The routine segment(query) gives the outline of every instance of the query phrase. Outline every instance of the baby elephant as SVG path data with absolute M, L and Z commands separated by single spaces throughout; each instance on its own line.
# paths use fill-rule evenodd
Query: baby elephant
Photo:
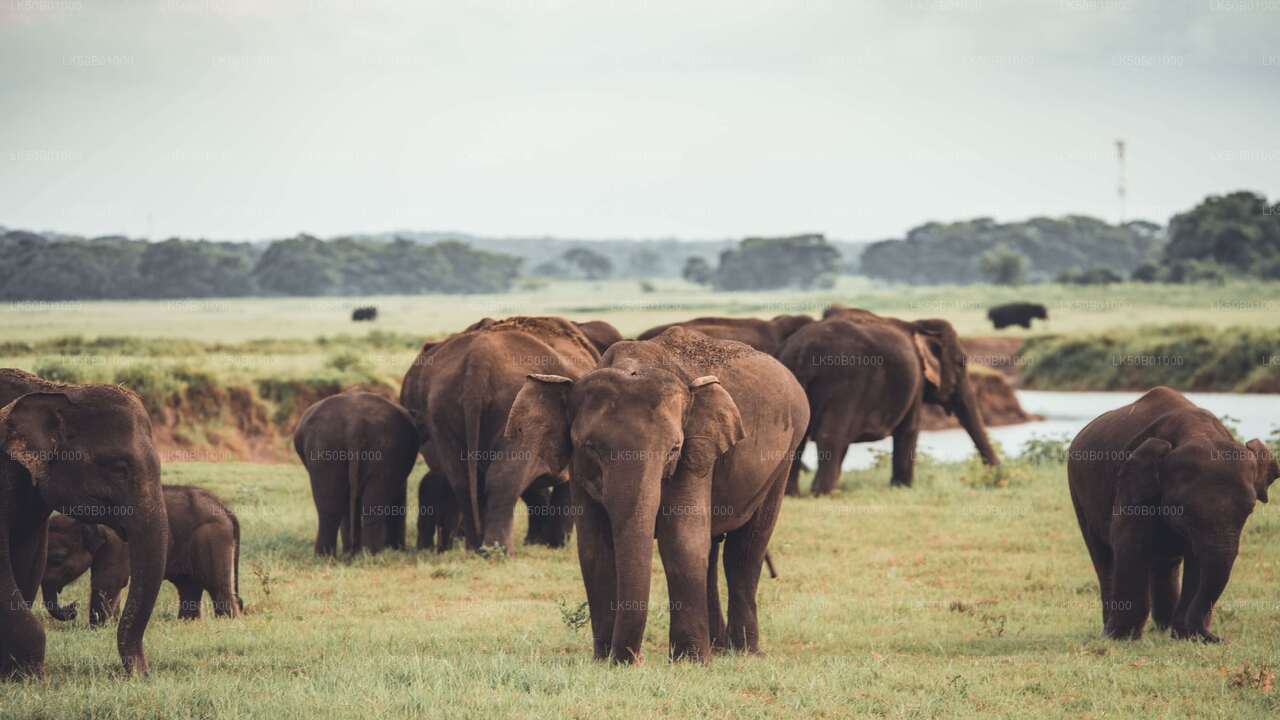
M 180 599 L 179 618 L 194 619 L 199 617 L 204 592 L 211 594 L 215 615 L 235 617 L 242 613 L 243 607 L 238 588 L 240 545 L 240 529 L 237 517 L 212 493 L 195 487 L 167 485 L 163 489 L 169 524 L 169 542 L 165 578 L 177 587 Z M 128 583 L 129 565 L 127 544 L 120 536 L 105 526 L 81 522 L 61 515 L 50 518 L 47 563 L 42 585 L 45 607 L 56 620 L 70 620 L 76 617 L 75 602 L 63 608 L 58 603 L 59 592 L 87 571 L 91 571 L 90 625 L 95 627 L 118 615 L 120 593 Z
M 1242 446 L 1216 417 L 1168 387 L 1157 387 L 1132 403 L 1097 417 L 1076 436 L 1069 450 L 1068 478 L 1075 511 L 1099 581 L 1105 635 L 1112 638 L 1133 639 L 1141 637 L 1149 612 L 1159 628 L 1172 627 L 1172 636 L 1217 643 L 1218 639 L 1209 629 L 1213 608 L 1226 586 L 1237 554 L 1242 529 L 1257 501 L 1267 502 L 1269 485 L 1280 475 L 1276 460 L 1262 442 L 1255 439 Z M 1183 564 L 1181 589 L 1178 571 Z
M 375 553 L 386 547 L 403 549 L 405 545 L 406 482 L 415 463 L 420 444 L 419 434 L 409 413 L 396 403 L 373 393 L 352 390 L 326 398 L 309 407 L 300 420 L 294 434 L 295 450 L 308 471 L 319 520 L 315 546 L 316 555 L 332 555 L 336 552 L 338 534 L 341 529 L 344 551 L 351 554 L 366 549 Z

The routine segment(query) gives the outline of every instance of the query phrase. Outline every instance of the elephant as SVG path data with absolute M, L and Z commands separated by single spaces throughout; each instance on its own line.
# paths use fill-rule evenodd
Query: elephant
M 603 321 L 574 322 L 587 337 L 601 354 L 613 344 L 623 339 L 621 333 L 610 323 Z
M 681 322 L 657 326 L 640 334 L 637 339 L 646 340 L 655 338 L 670 327 L 679 326 L 698 331 L 715 338 L 742 342 L 761 352 L 776 357 L 785 341 L 798 330 L 815 321 L 807 315 L 779 315 L 769 320 L 754 318 L 704 317 Z
M 420 447 L 420 433 L 410 413 L 389 399 L 366 391 L 351 390 L 322 399 L 308 408 L 301 417 L 293 434 L 294 448 L 308 472 L 319 522 L 313 550 L 318 556 L 335 555 L 338 536 L 341 529 L 344 553 L 353 554 L 365 549 L 374 554 L 385 548 L 405 548 L 406 486 Z
M 576 522 L 578 556 L 589 606 L 595 659 L 629 664 L 640 659 L 648 606 L 653 543 L 656 539 L 667 578 L 671 610 L 670 644 L 672 658 L 708 661 L 713 647 L 759 653 L 756 588 L 796 451 L 808 425 L 809 406 L 798 382 L 777 360 L 742 343 L 716 339 L 682 327 L 672 327 L 653 340 L 616 342 L 603 356 L 597 368 L 576 379 L 554 374 L 529 374 L 513 404 L 504 435 L 515 454 L 528 455 L 536 473 L 553 474 L 568 466 Z M 717 583 L 717 560 L 722 542 L 728 593 L 728 620 L 722 617 Z
M 210 491 L 189 486 L 164 485 L 163 492 L 169 526 L 169 544 L 164 579 L 174 584 L 179 594 L 179 619 L 199 619 L 204 593 L 210 595 L 215 616 L 235 618 L 243 613 L 244 605 L 239 593 L 240 526 L 237 516 Z M 119 595 L 127 583 L 129 572 L 128 544 L 109 528 L 56 515 L 50 525 L 50 546 L 49 563 L 42 587 L 46 608 L 58 620 L 74 619 L 75 611 L 58 607 L 58 596 L 62 589 L 90 570 L 90 626 L 96 627 L 117 614 Z
M 1280 466 L 1265 444 L 1256 438 L 1242 445 L 1214 415 L 1199 407 L 1172 388 L 1156 387 L 1134 402 L 1100 415 L 1079 432 L 1069 447 L 1067 475 L 1075 513 L 1098 579 L 1105 636 L 1116 639 L 1140 639 L 1150 613 L 1159 629 L 1171 628 L 1173 638 L 1219 642 L 1210 629 L 1214 606 L 1228 583 L 1244 524 L 1258 502 L 1267 503 L 1269 486 L 1280 474 Z M 1180 589 L 1178 569 L 1183 564 Z
M 443 341 L 425 347 L 406 374 L 402 387 L 402 403 L 422 421 L 425 440 L 422 453 L 430 469 L 439 470 L 454 492 L 468 549 L 497 545 L 513 553 L 513 510 L 519 498 L 530 508 L 530 525 L 543 528 L 535 538 L 554 547 L 565 545 L 571 527 L 566 492 L 553 493 L 552 498 L 565 503 L 543 518 L 534 517 L 535 509 L 544 502 L 540 492 L 567 481 L 563 472 L 535 472 L 525 458 L 512 453 L 503 435 L 509 410 L 528 373 L 553 373 L 576 379 L 595 367 L 601 355 L 595 345 L 577 325 L 561 318 L 517 316 L 501 320 L 486 318 Z M 429 545 L 420 530 L 419 546 Z
M 42 624 L 30 609 L 42 579 L 46 561 L 48 517 L 54 512 L 106 525 L 129 540 L 130 591 L 117 631 L 117 646 L 125 671 L 144 675 L 150 669 L 142 644 L 163 577 L 167 554 L 169 526 L 161 491 L 160 460 L 153 441 L 151 420 L 137 394 L 115 385 L 75 385 L 54 383 L 17 369 L 0 369 L 0 544 L 0 677 L 44 675 L 45 635 Z
M 785 342 L 778 359 L 796 376 L 809 398 L 811 420 L 808 435 L 818 446 L 818 467 L 813 480 L 814 495 L 830 494 L 837 485 L 849 444 L 894 437 L 891 486 L 912 485 L 922 403 L 933 403 L 956 415 L 988 466 L 1000 463 L 987 435 L 976 396 L 966 372 L 966 358 L 953 327 L 941 319 L 907 321 L 879 316 L 868 311 L 834 306 L 826 311 L 824 319 L 800 329 Z M 798 495 L 798 466 L 788 483 L 788 494 Z
M 992 307 L 988 311 L 987 316 L 997 330 L 1014 325 L 1019 325 L 1024 328 L 1029 329 L 1034 318 L 1048 320 L 1048 313 L 1044 305 L 1024 302 L 1017 302 Z

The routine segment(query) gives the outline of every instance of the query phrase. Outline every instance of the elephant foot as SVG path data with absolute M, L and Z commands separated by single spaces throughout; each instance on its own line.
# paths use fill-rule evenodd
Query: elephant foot
M 0 664 L 0 680 L 11 681 L 23 681 L 38 680 L 45 677 L 45 667 L 43 661 L 29 660 L 28 661 L 8 662 Z
M 1221 642 L 1221 638 L 1206 629 L 1198 629 L 1178 628 L 1176 625 L 1171 632 L 1171 637 L 1175 639 L 1202 642 L 1208 644 L 1216 644 Z

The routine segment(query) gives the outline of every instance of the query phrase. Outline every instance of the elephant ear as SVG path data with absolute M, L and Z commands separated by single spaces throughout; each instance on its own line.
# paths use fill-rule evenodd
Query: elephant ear
M 1254 487 L 1258 501 L 1268 503 L 1268 489 L 1272 482 L 1280 476 L 1280 464 L 1264 442 L 1254 438 L 1245 445 L 1252 453 L 1255 460 L 1257 472 L 1254 482 Z
M 70 399 L 65 393 L 47 392 L 35 392 L 21 396 L 0 410 L 0 444 L 6 453 L 25 468 L 31 476 L 33 484 L 38 486 L 46 480 L 50 463 L 64 442 L 64 426 L 61 414 L 71 403 Z
M 955 392 L 965 371 L 966 359 L 960 345 L 958 336 L 949 322 L 939 319 L 926 319 L 911 323 L 914 343 L 923 363 L 925 379 L 931 386 L 938 401 L 948 401 Z
M 558 473 L 566 467 L 571 456 L 570 425 L 568 406 L 568 395 L 573 385 L 573 379 L 557 375 L 529 374 L 513 403 L 503 436 L 515 446 L 541 459 L 551 473 Z
M 683 470 L 698 473 L 706 472 L 720 456 L 745 437 L 741 415 L 735 402 L 715 376 L 702 376 L 690 382 L 691 403 L 685 419 L 683 448 L 680 462 Z
M 1160 475 L 1160 464 L 1163 459 L 1172 449 L 1172 445 L 1163 439 L 1152 437 L 1147 439 L 1130 451 L 1127 458 L 1119 470 L 1116 499 L 1117 508 L 1112 510 L 1120 517 L 1135 516 L 1137 506 L 1151 505 L 1159 502 L 1162 492 L 1162 485 Z

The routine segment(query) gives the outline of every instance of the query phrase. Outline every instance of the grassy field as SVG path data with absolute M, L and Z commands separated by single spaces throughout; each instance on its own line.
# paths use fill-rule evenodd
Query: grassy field
M 642 667 L 616 668 L 590 660 L 589 630 L 566 621 L 585 598 L 572 550 L 523 549 L 513 557 L 487 560 L 458 550 L 442 555 L 397 551 L 350 561 L 315 560 L 310 551 L 314 521 L 305 474 L 298 465 L 169 464 L 163 480 L 209 487 L 232 503 L 244 527 L 242 594 L 249 614 L 240 621 L 177 621 L 176 596 L 167 585 L 146 641 L 153 674 L 145 681 L 120 681 L 113 633 L 45 620 L 49 633 L 48 680 L 5 685 L 0 691 L 0 718 L 129 717 L 317 718 L 322 717 L 806 717 L 954 717 L 981 714 L 1004 717 L 1273 717 L 1280 709 L 1280 693 L 1271 687 L 1280 661 L 1280 516 L 1261 504 L 1247 526 L 1242 552 L 1214 625 L 1227 641 L 1217 647 L 1178 642 L 1154 631 L 1137 643 L 1101 639 L 1095 580 L 1073 518 L 1062 465 L 1007 465 L 997 476 L 971 464 L 935 465 L 925 461 L 912 490 L 889 490 L 886 467 L 846 475 L 842 492 L 831 499 L 788 499 L 772 546 L 782 578 L 762 581 L 760 596 L 764 657 L 718 656 L 707 667 L 667 661 L 666 613 L 651 612 Z M 666 598 L 660 563 L 655 557 L 652 601 L 660 607 Z M 85 605 L 85 580 L 63 593 Z
M 1220 326 L 1280 327 L 1280 283 L 1240 283 L 1212 286 L 1124 284 L 1102 287 L 1039 285 L 1014 288 L 992 286 L 930 287 L 884 286 L 859 277 L 842 277 L 832 290 L 715 293 L 675 279 L 652 280 L 656 291 L 644 294 L 635 280 L 555 282 L 537 289 L 518 289 L 508 294 L 464 296 L 427 295 L 348 298 L 265 298 L 151 301 L 0 304 L 0 329 L 5 340 L 29 340 L 65 336 L 118 336 L 183 338 L 227 342 L 262 339 L 311 339 L 345 334 L 362 335 L 376 330 L 426 337 L 458 330 L 480 317 L 522 314 L 557 314 L 578 320 L 607 319 L 628 336 L 658 324 L 709 314 L 770 316 L 783 313 L 820 313 L 829 303 L 838 302 L 906 318 L 945 317 L 963 334 L 992 334 L 985 310 L 992 305 L 1021 299 L 1047 304 L 1050 322 L 1036 323 L 1030 334 L 1090 332 L 1106 327 L 1191 322 Z M 371 324 L 354 324 L 349 319 L 353 307 L 372 304 L 379 308 L 379 320 Z M 1029 334 L 1022 329 L 1006 329 L 1001 334 Z

